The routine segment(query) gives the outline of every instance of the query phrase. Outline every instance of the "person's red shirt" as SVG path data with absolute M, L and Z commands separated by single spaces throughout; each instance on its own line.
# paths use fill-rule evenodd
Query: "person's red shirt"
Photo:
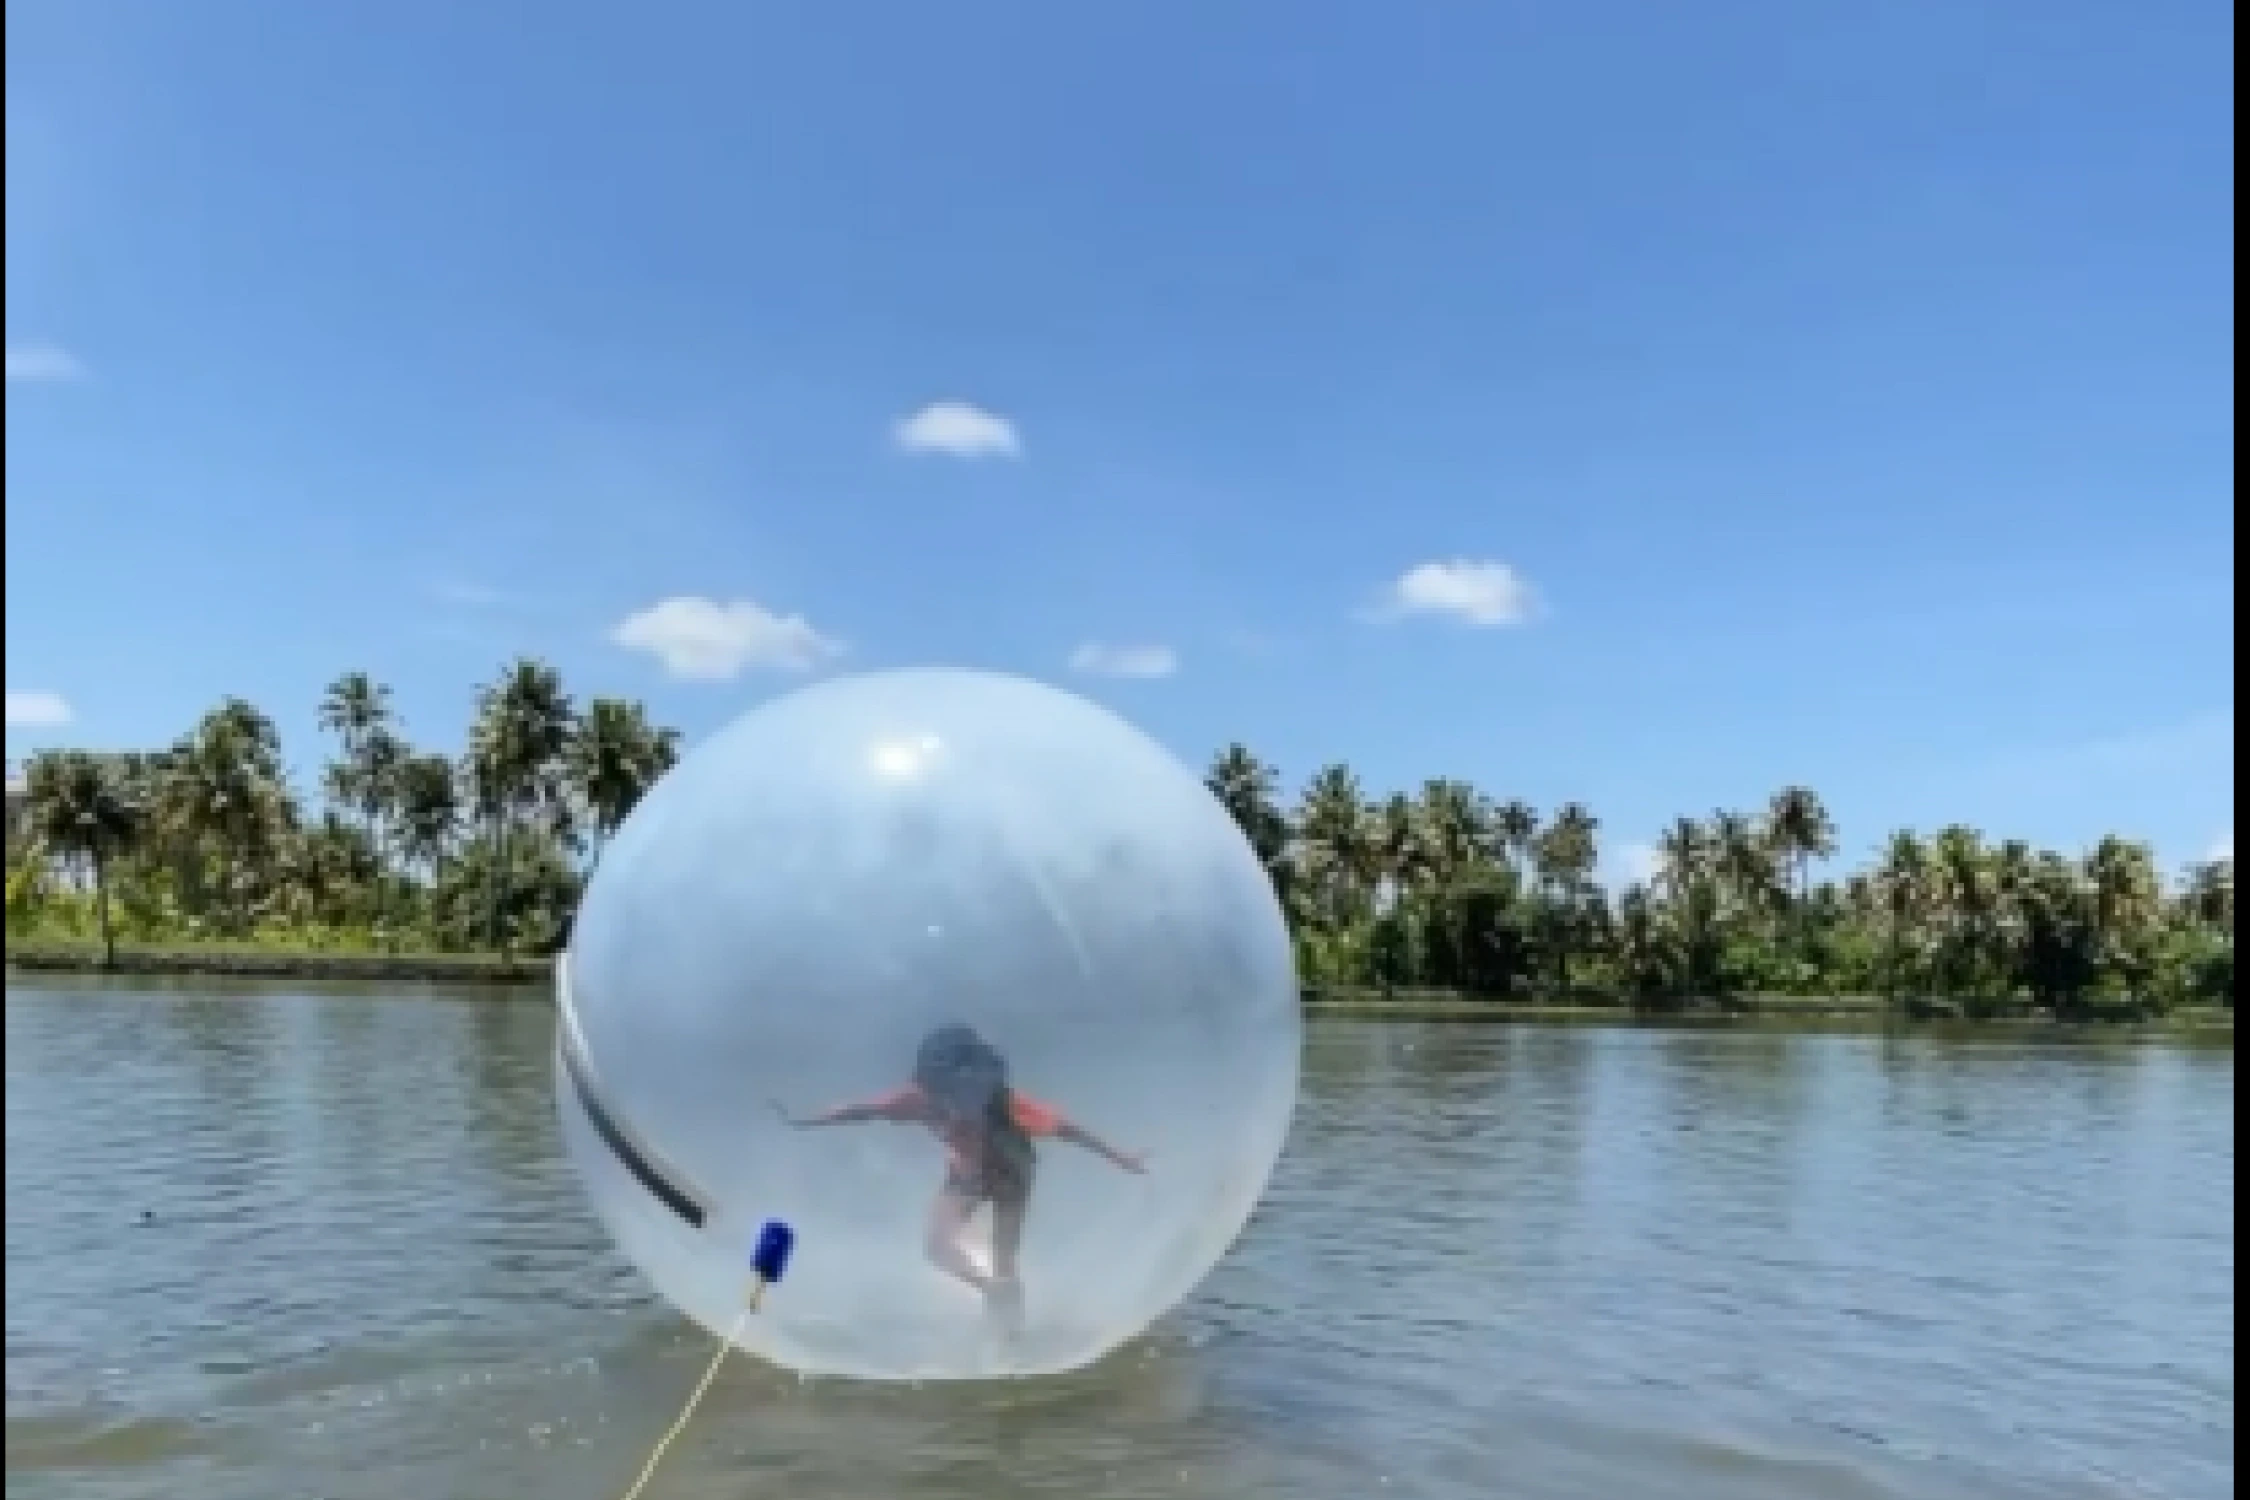
M 989 1124 L 981 1119 L 952 1117 L 939 1110 L 919 1085 L 910 1084 L 863 1106 L 869 1118 L 926 1127 L 947 1146 L 954 1171 L 972 1175 L 981 1169 L 989 1137 Z M 1053 1138 L 1061 1133 L 1065 1122 L 1058 1110 L 1017 1090 L 1009 1090 L 1010 1115 L 1017 1128 L 1032 1139 Z

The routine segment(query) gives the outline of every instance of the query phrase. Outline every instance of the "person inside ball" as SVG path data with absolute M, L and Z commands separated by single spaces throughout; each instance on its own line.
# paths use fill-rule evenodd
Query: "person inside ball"
M 1007 1061 L 997 1049 L 966 1025 L 948 1024 L 931 1031 L 919 1045 L 909 1083 L 879 1097 L 800 1118 L 775 1105 L 785 1122 L 800 1129 L 879 1121 L 922 1126 L 943 1141 L 948 1153 L 947 1173 L 930 1213 L 926 1250 L 934 1266 L 982 1293 L 997 1311 L 1012 1315 L 1021 1304 L 1018 1258 L 1025 1214 L 1035 1176 L 1037 1139 L 1053 1139 L 1078 1146 L 1133 1174 L 1145 1171 L 1144 1156 L 1113 1147 L 1048 1105 L 1010 1086 Z M 965 1244 L 966 1229 L 977 1208 L 989 1203 L 993 1212 L 992 1264 L 983 1267 Z

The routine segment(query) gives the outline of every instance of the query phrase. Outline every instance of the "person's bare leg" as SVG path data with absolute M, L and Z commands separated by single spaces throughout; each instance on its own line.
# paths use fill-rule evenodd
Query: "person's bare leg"
M 964 1235 L 975 1205 L 956 1190 L 949 1188 L 941 1191 L 932 1206 L 925 1238 L 925 1253 L 935 1267 L 981 1293 L 990 1293 L 994 1278 L 977 1265 L 963 1245 Z
M 1014 1283 L 1019 1278 L 1019 1256 L 1027 1203 L 1022 1195 L 1010 1195 L 993 1202 L 993 1241 L 992 1272 L 994 1280 Z
M 1022 1194 L 1008 1194 L 993 1201 L 993 1237 L 992 1276 L 986 1293 L 988 1306 L 994 1314 L 1012 1327 L 1021 1323 L 1023 1312 L 1019 1257 L 1027 1200 Z

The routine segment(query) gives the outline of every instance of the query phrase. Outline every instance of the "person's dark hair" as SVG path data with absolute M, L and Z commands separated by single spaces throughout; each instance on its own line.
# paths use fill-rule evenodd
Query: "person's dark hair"
M 1002 1054 L 968 1025 L 950 1022 L 927 1033 L 917 1050 L 912 1080 L 935 1104 L 964 1116 L 980 1114 L 1002 1157 L 1027 1164 L 1033 1146 L 1015 1119 L 1007 1062 Z
M 936 1101 L 966 1113 L 982 1111 L 997 1101 L 1004 1105 L 1009 1073 L 1004 1057 L 970 1027 L 955 1022 L 936 1027 L 923 1040 L 917 1050 L 913 1075 L 915 1083 Z
M 914 1080 L 925 1087 L 937 1087 L 976 1065 L 980 1053 L 992 1051 L 974 1030 L 965 1024 L 948 1023 L 936 1027 L 925 1036 L 918 1047 L 913 1072 Z

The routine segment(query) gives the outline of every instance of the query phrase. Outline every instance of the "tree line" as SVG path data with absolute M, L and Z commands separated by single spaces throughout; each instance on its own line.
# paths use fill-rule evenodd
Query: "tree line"
M 1277 772 L 1238 744 L 1219 754 L 1208 781 L 1266 864 L 1288 914 L 1306 983 L 1389 989 L 1426 986 L 1492 997 L 1621 999 L 1656 1010 L 1760 996 L 1884 996 L 1922 1013 L 2148 1016 L 2182 1005 L 2233 1005 L 2233 860 L 2199 862 L 2167 884 L 2147 845 L 2111 835 L 2077 856 L 1990 837 L 1967 824 L 1892 834 L 1871 864 L 1837 878 L 1815 878 L 1815 868 L 1837 853 L 1834 820 L 1813 790 L 1779 789 L 1763 808 L 1678 818 L 1659 838 L 1654 874 L 1614 892 L 1600 882 L 1599 818 L 1575 801 L 1544 815 L 1520 800 L 1495 800 L 1462 780 L 1432 779 L 1413 792 L 1370 797 L 1347 765 L 1327 765 L 1284 807 Z
M 1678 819 L 1659 839 L 1653 875 L 1614 891 L 1601 882 L 1600 820 L 1577 802 L 1544 813 L 1454 779 L 1432 779 L 1414 791 L 1370 794 L 1346 765 L 1323 767 L 1289 800 L 1274 768 L 1237 744 L 1215 757 L 1206 780 L 1266 866 L 1290 925 L 1303 978 L 1312 987 L 1445 990 L 1498 999 L 1600 998 L 1658 1010 L 1760 995 L 1882 995 L 1924 1011 L 2146 1015 L 2182 1005 L 2233 1005 L 2232 858 L 2200 862 L 2166 881 L 2147 845 L 2112 836 L 2077 854 L 2046 850 L 1962 825 L 1893 834 L 1870 864 L 1836 877 L 1816 874 L 1837 851 L 1833 819 L 1811 789 L 1784 787 L 1762 808 Z M 509 953 L 557 946 L 603 843 L 678 756 L 678 738 L 633 701 L 597 697 L 578 705 L 548 664 L 520 658 L 480 691 L 466 746 L 454 756 L 410 744 L 385 688 L 359 672 L 339 678 L 322 699 L 319 722 L 334 743 L 314 800 L 293 791 L 273 720 L 239 698 L 220 703 L 169 749 L 136 755 L 50 750 L 28 761 L 23 815 L 10 831 L 7 901 L 10 939 L 156 943 L 233 941 L 275 946 Z
M 343 675 L 323 695 L 318 720 L 334 744 L 311 804 L 293 788 L 274 720 L 239 697 L 220 702 L 168 749 L 144 753 L 42 752 L 25 763 L 21 820 L 10 828 L 7 899 L 10 938 L 97 939 L 113 963 L 116 943 L 241 942 L 275 947 L 408 949 L 429 952 L 546 952 L 560 941 L 600 846 L 678 756 L 678 733 L 652 723 L 640 702 L 602 697 L 576 704 L 551 666 L 526 657 L 479 690 L 466 746 L 455 756 L 418 748 L 406 738 L 388 688 L 361 672 Z

